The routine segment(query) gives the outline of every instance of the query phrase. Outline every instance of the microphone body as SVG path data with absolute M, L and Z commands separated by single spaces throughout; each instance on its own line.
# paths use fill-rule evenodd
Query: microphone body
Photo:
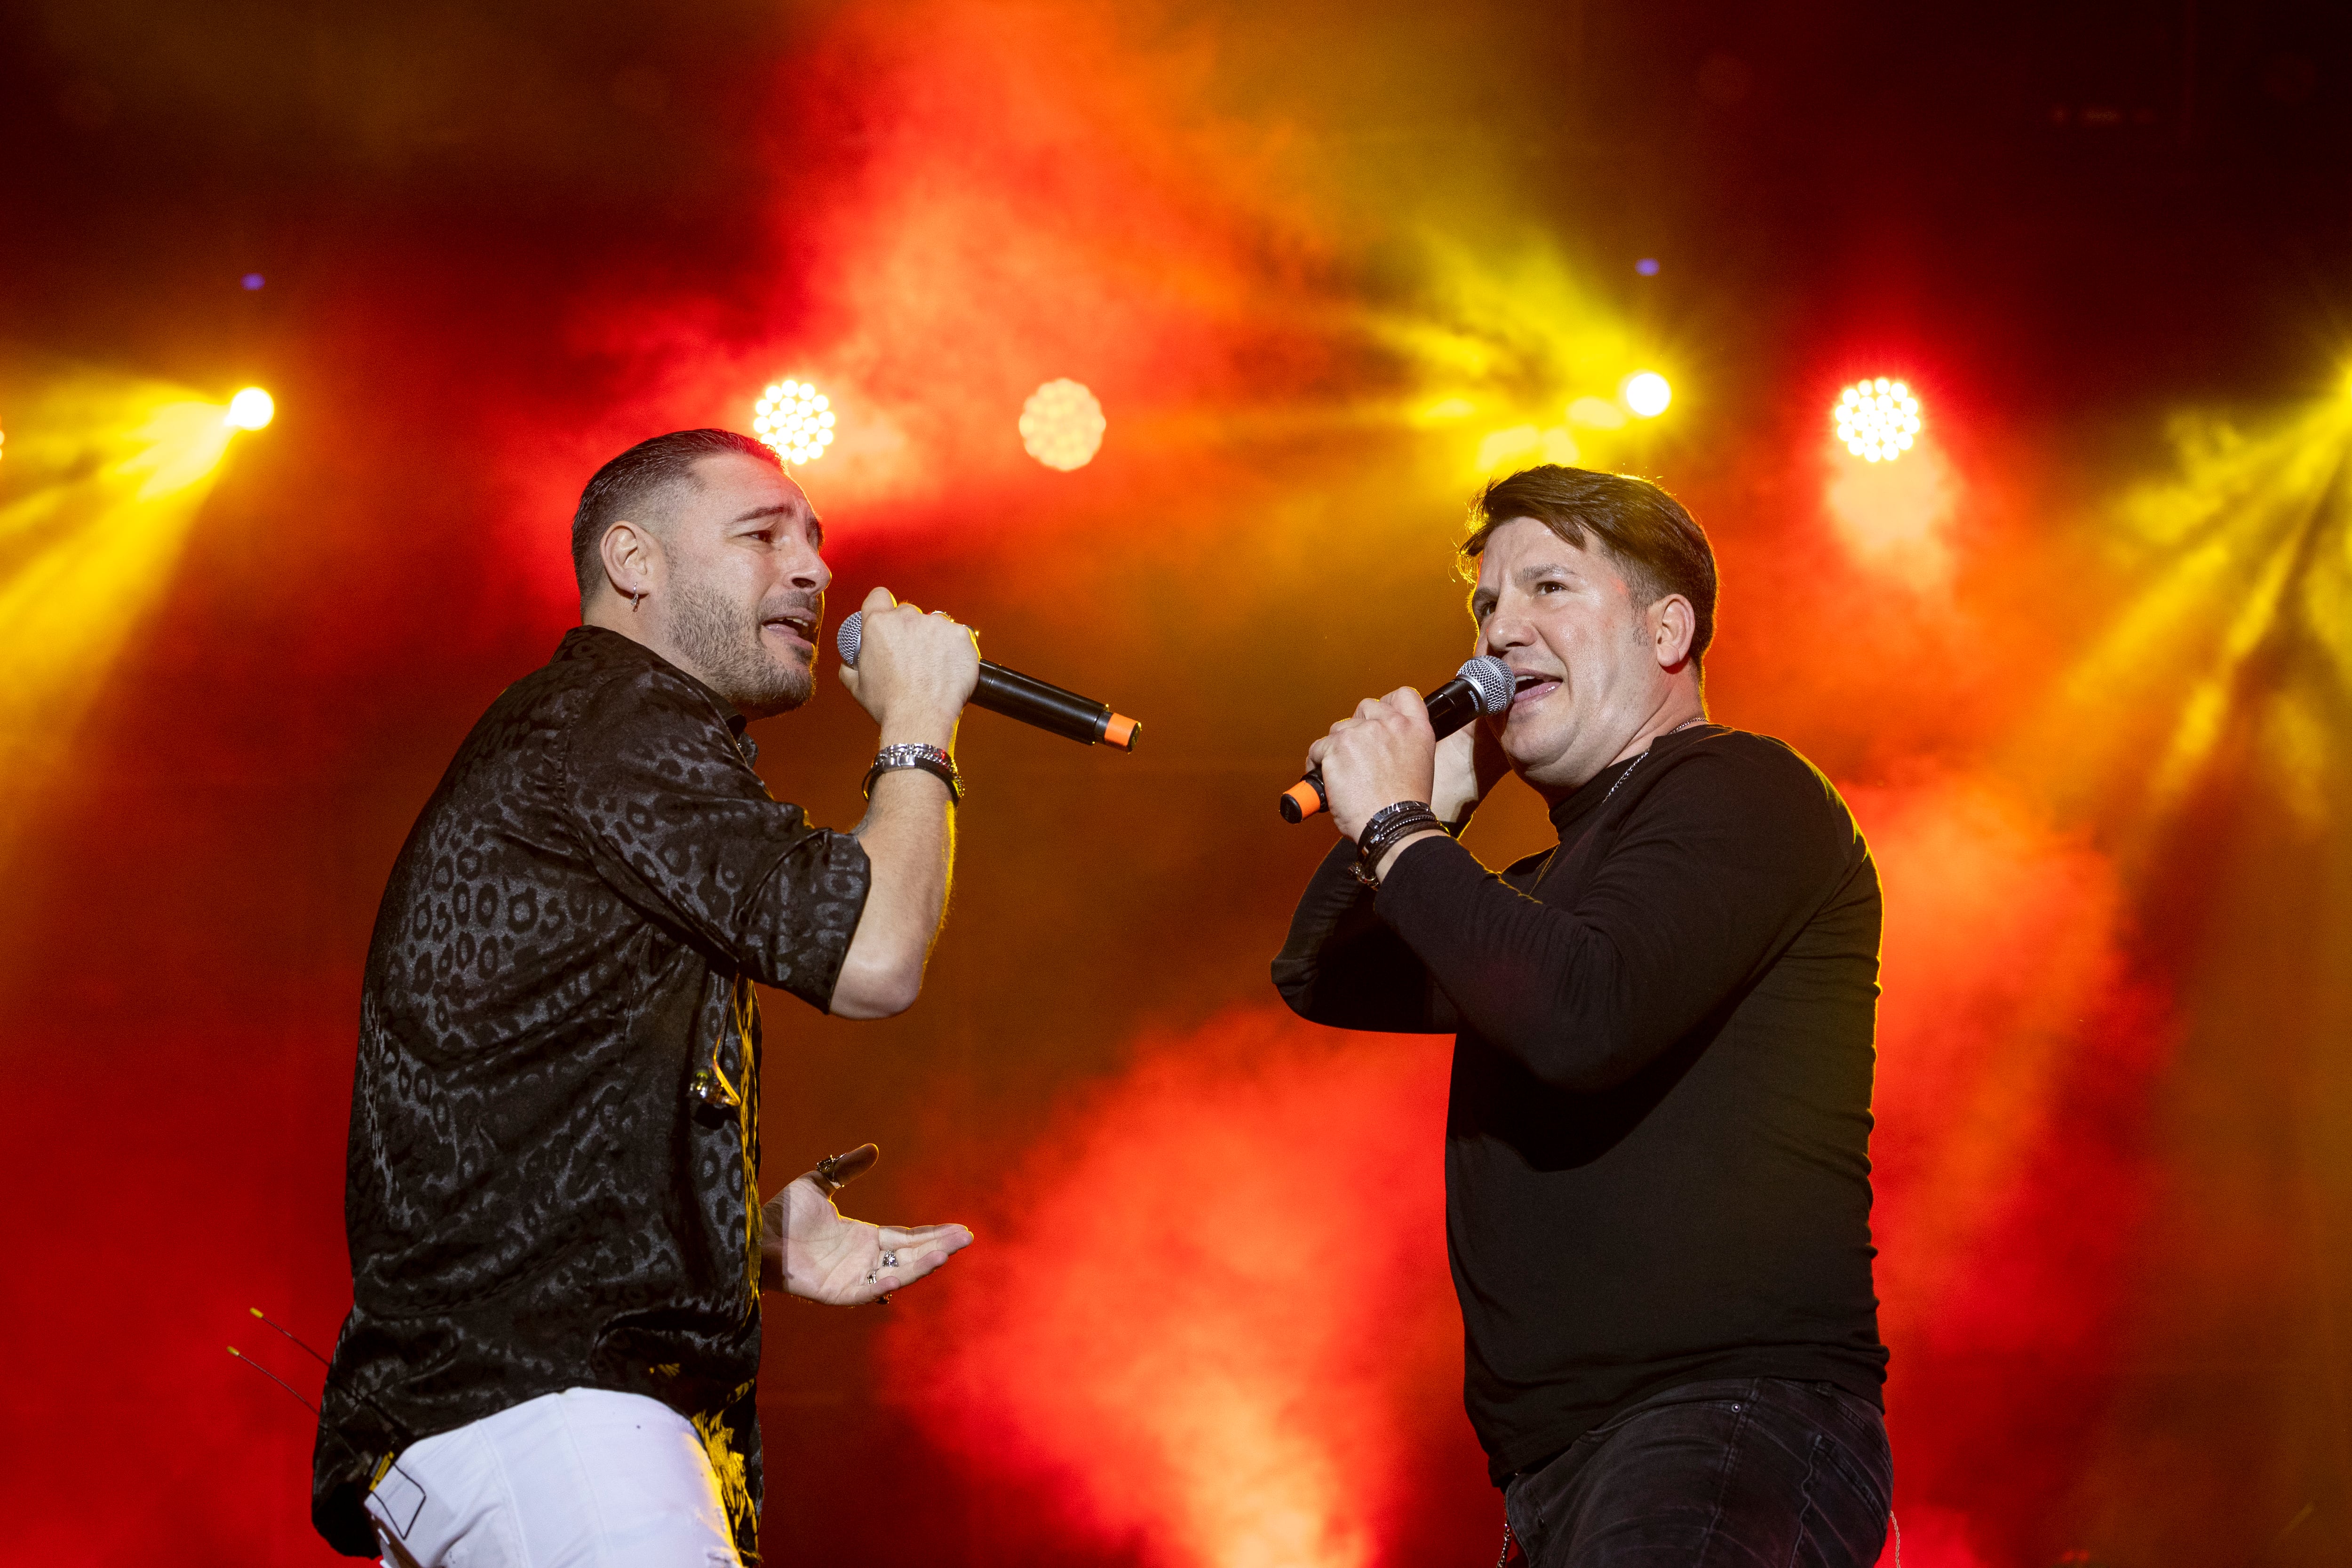
M 1459 731 L 1476 718 L 1503 711 L 1508 707 L 1517 679 L 1501 658 L 1481 655 L 1465 663 L 1454 677 L 1423 697 L 1424 704 L 1436 737 L 1441 740 Z M 1283 795 L 1278 806 L 1285 821 L 1295 824 L 1329 807 L 1319 768 L 1312 770 Z
M 1104 704 L 982 659 L 971 704 L 1087 744 L 1102 743 L 1130 753 L 1139 732 L 1139 722 L 1118 713 Z M 855 668 L 862 643 L 862 612 L 852 612 L 843 622 L 836 636 L 837 647 L 845 663 Z

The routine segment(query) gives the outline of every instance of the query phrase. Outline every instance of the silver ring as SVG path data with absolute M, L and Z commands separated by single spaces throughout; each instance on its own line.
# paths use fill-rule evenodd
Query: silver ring
M 881 1265 L 882 1268 L 897 1268 L 899 1265 L 895 1251 L 885 1251 L 882 1255 Z

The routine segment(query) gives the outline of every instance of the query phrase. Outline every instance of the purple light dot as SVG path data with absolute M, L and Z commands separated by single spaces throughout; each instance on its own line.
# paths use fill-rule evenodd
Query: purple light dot
M 1645 277 L 1654 277 L 1660 272 L 1660 262 L 1654 258 L 1644 258 L 1635 261 L 1634 269 L 1640 275 Z
M 257 272 L 250 272 L 244 275 L 240 280 L 242 288 L 248 291 L 257 291 L 265 286 L 265 276 Z

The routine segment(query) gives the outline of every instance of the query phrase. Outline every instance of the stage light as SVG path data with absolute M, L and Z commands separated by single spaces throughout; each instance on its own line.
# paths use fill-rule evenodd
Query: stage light
M 1654 371 L 1641 371 L 1628 377 L 1621 388 L 1621 398 L 1628 411 L 1644 418 L 1653 418 L 1664 413 L 1672 401 L 1672 388 L 1664 376 Z
M 1870 462 L 1892 461 L 1914 446 L 1922 426 L 1919 402 L 1902 381 L 1878 377 L 1845 388 L 1832 411 L 1837 435 L 1852 453 Z
M 274 417 L 274 399 L 263 388 L 249 386 L 236 393 L 230 401 L 224 423 L 234 428 L 257 432 L 268 426 Z
M 1634 270 L 1642 277 L 1655 277 L 1661 269 L 1660 262 L 1655 258 L 1643 258 L 1634 262 Z
M 796 465 L 820 458 L 835 438 L 835 416 L 826 396 L 818 394 L 812 384 L 790 380 L 769 386 L 755 405 L 754 432 L 782 458 Z
M 242 288 L 247 291 L 257 291 L 265 287 L 266 279 L 263 274 L 257 272 L 250 272 L 242 276 L 240 280 Z
M 1025 451 L 1042 464 L 1065 472 L 1086 466 L 1098 450 L 1108 424 L 1100 405 L 1087 386 L 1064 377 L 1043 384 L 1025 402 L 1017 425 Z

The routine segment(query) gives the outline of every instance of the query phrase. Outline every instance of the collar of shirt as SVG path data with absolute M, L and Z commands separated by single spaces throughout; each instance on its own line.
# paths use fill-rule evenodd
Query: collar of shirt
M 1568 838 L 1570 828 L 1600 808 L 1617 784 L 1654 753 L 1661 757 L 1720 728 L 1709 723 L 1668 731 L 1654 738 L 1649 747 L 1632 758 L 1609 765 L 1549 808 L 1549 816 L 1563 842 Z
M 569 629 L 559 645 L 558 657 L 582 657 L 598 660 L 630 661 L 671 671 L 706 696 L 716 716 L 724 722 L 748 763 L 756 763 L 759 747 L 747 732 L 749 719 L 708 685 L 640 642 L 606 628 L 583 625 Z

